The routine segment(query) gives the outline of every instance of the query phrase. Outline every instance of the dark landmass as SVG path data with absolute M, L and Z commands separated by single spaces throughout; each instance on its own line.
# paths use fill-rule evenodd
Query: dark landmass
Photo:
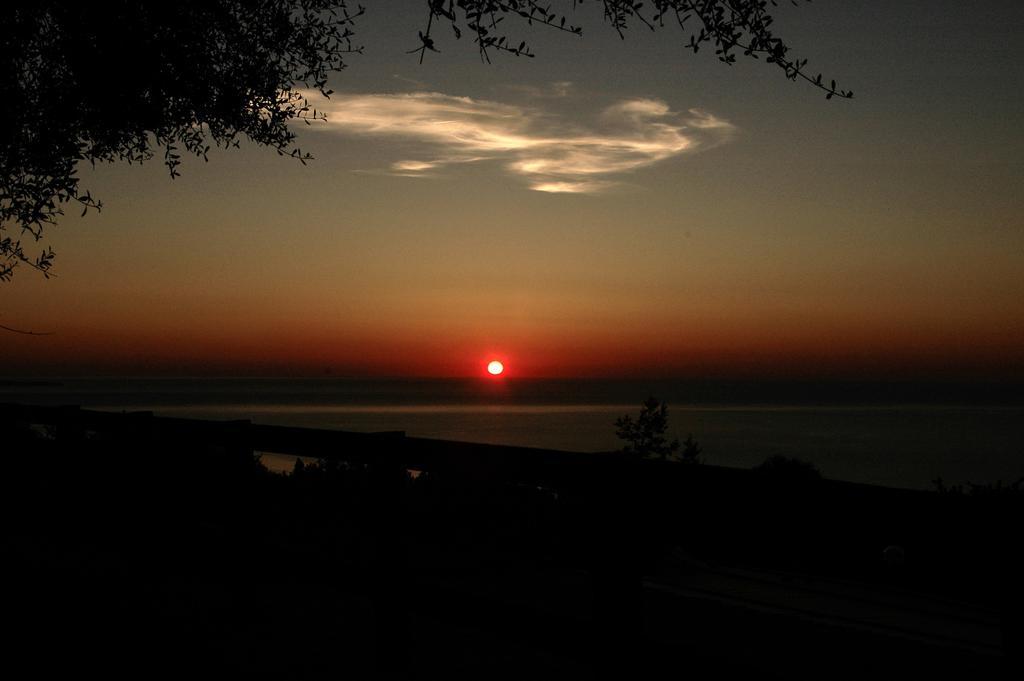
M 26 380 L 0 379 L 0 387 L 4 388 L 15 387 L 58 387 L 63 385 L 63 383 L 56 381 Z
M 3 494 L 12 577 L 5 610 L 13 626 L 8 667 L 26 667 L 37 677 L 96 672 L 106 677 L 401 678 L 472 675 L 483 678 L 620 676 L 645 679 L 670 673 L 695 678 L 861 679 L 866 678 L 1008 678 L 1021 660 L 1021 495 L 1019 485 L 902 490 L 825 480 L 781 459 L 754 471 L 641 459 L 616 453 L 584 454 L 408 438 L 399 433 L 362 434 L 85 411 L 77 408 L 0 405 L 6 467 Z M 272 452 L 305 457 L 289 476 L 268 472 L 255 452 Z

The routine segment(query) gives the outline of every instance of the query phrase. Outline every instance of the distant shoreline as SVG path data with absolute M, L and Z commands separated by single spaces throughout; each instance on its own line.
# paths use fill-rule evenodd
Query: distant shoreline
M 236 421 L 247 418 L 258 424 L 356 432 L 406 431 L 412 437 L 581 452 L 609 451 L 622 445 L 613 432 L 615 418 L 639 408 L 626 404 L 659 387 L 666 390 L 649 393 L 669 403 L 669 430 L 681 440 L 692 434 L 705 450 L 708 463 L 747 470 L 778 454 L 811 462 L 828 478 L 901 488 L 930 489 L 936 477 L 955 485 L 1015 480 L 1022 474 L 1020 456 L 1024 435 L 1024 405 L 975 401 L 959 406 L 933 400 L 920 406 L 855 404 L 856 394 L 843 394 L 843 402 L 783 403 L 793 393 L 762 391 L 760 396 L 773 398 L 774 403 L 736 404 L 740 399 L 757 395 L 732 394 L 733 404 L 713 399 L 729 391 L 703 392 L 699 386 L 662 384 L 654 386 L 613 382 L 480 382 L 268 381 L 77 381 L 70 378 L 58 387 L 25 384 L 45 382 L 42 376 L 14 385 L 19 379 L 1 379 L 0 402 L 133 412 L 148 411 L 171 418 Z
M 254 392 L 275 392 L 286 386 L 288 396 L 322 397 L 327 390 L 333 392 L 333 399 L 393 402 L 396 390 L 414 395 L 413 402 L 435 404 L 439 401 L 485 400 L 504 403 L 556 404 L 570 401 L 581 404 L 638 404 L 650 394 L 668 403 L 670 407 L 743 405 L 774 406 L 950 406 L 959 407 L 1024 406 L 1024 381 L 862 380 L 627 378 L 511 378 L 496 380 L 482 377 L 443 378 L 263 377 L 108 376 L 86 377 L 68 376 L 0 377 L 0 389 L 35 388 L 63 388 L 72 393 L 86 390 L 92 398 L 97 390 L 124 394 L 172 392 L 176 397 L 189 390 L 198 394 L 213 390 L 218 395 L 234 390 L 248 396 Z M 72 401 L 88 403 L 85 399 L 71 397 Z

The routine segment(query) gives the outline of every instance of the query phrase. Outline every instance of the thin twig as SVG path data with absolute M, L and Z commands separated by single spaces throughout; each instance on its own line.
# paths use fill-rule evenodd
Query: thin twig
M 0 324 L 0 329 L 11 332 L 16 333 L 33 336 L 43 336 L 54 335 L 54 332 L 37 332 L 28 330 L 24 330 L 15 328 Z

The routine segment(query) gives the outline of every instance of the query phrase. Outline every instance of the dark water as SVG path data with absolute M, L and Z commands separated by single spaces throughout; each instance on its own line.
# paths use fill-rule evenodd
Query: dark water
M 45 385 L 0 384 L 0 402 L 74 404 L 89 408 L 116 410 L 150 410 L 160 415 L 218 419 L 249 419 L 261 423 L 363 431 L 402 430 L 413 436 L 586 451 L 613 450 L 620 445 L 613 432 L 616 417 L 637 412 L 643 399 L 652 394 L 669 403 L 670 430 L 681 439 L 692 433 L 703 448 L 707 463 L 749 468 L 776 453 L 813 462 L 826 477 L 904 487 L 928 487 L 938 475 L 948 482 L 1011 482 L 1024 475 L 1024 402 L 1015 386 L 931 384 L 553 380 L 146 379 L 72 379 Z

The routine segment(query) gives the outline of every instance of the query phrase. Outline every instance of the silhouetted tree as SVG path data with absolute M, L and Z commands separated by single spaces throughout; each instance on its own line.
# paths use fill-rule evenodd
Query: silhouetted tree
M 78 204 L 84 212 L 102 205 L 79 186 L 78 162 L 144 162 L 160 152 L 172 178 L 177 176 L 182 151 L 205 159 L 212 146 L 231 147 L 246 139 L 303 161 L 310 157 L 295 146 L 290 120 L 319 117 L 299 92 L 312 87 L 327 95 L 327 75 L 345 67 L 345 56 L 360 49 L 351 42 L 353 22 L 364 10 L 350 10 L 346 1 L 302 0 L 251 3 L 238 0 L 155 2 L 63 3 L 42 1 L 6 3 L 0 14 L 4 27 L 0 40 L 0 86 L 4 101 L 0 121 L 0 280 L 9 280 L 17 264 L 27 264 L 47 275 L 54 255 L 50 247 L 34 257 L 25 251 L 20 238 L 42 239 L 44 227 L 55 222 L 67 204 Z M 22 232 L 17 238 L 7 233 L 15 224 Z
M 643 404 L 638 418 L 634 420 L 629 414 L 619 418 L 615 421 L 617 437 L 627 442 L 622 451 L 648 456 L 653 456 L 664 460 L 670 458 L 681 447 L 677 438 L 670 441 L 666 438 L 667 426 L 667 405 L 654 397 L 649 397 Z
M 311 157 L 296 147 L 291 120 L 323 118 L 301 94 L 309 88 L 328 96 L 327 76 L 346 67 L 346 56 L 363 49 L 352 42 L 354 23 L 365 10 L 345 0 L 269 0 L 257 3 L 235 0 L 119 1 L 92 3 L 13 0 L 0 9 L 0 94 L 5 102 L 0 113 L 0 281 L 10 280 L 16 266 L 23 263 L 49 276 L 55 253 L 48 246 L 36 254 L 26 251 L 21 240 L 39 241 L 68 205 L 78 205 L 85 212 L 102 204 L 79 185 L 79 162 L 144 162 L 160 154 L 172 178 L 178 175 L 182 152 L 205 158 L 212 147 L 233 147 L 243 138 L 304 162 Z M 805 73 L 806 61 L 789 56 L 789 46 L 772 34 L 771 0 L 655 0 L 647 6 L 639 0 L 601 0 L 605 19 L 620 35 L 635 22 L 652 29 L 672 23 L 682 30 L 689 50 L 709 44 L 723 63 L 733 64 L 738 54 L 776 64 L 790 80 L 804 79 L 831 96 L 849 97 L 853 94 Z M 504 27 L 540 24 L 577 36 L 583 30 L 537 0 L 428 0 L 426 22 L 414 54 L 437 49 L 434 32 L 443 21 L 457 38 L 468 31 L 486 61 L 495 50 L 532 58 L 530 46 L 509 36 Z M 583 0 L 564 1 L 569 11 Z

